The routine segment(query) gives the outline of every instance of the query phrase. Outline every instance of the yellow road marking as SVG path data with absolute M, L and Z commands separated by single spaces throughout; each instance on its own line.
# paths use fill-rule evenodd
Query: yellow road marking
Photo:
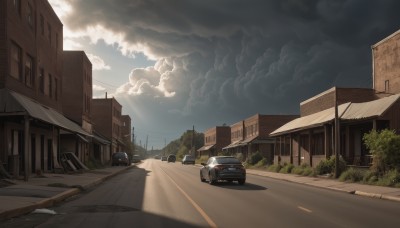
M 312 213 L 312 211 L 306 208 L 299 206 L 298 207 L 298 208 L 306 212 L 311 213 Z
M 217 226 L 213 221 L 205 212 L 188 194 L 167 174 L 163 169 L 161 169 L 168 177 L 174 184 L 179 190 L 188 200 L 193 206 L 201 215 L 206 221 L 209 225 L 209 226 L 213 228 L 217 228 Z

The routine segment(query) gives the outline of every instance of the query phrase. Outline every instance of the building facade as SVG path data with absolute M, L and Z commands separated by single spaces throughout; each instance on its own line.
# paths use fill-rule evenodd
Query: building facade
M 372 46 L 373 74 L 373 88 L 377 94 L 396 94 L 400 93 L 400 30 L 399 30 Z
M 64 115 L 82 127 L 88 134 L 92 135 L 92 121 L 91 117 L 92 99 L 92 65 L 84 51 L 63 51 L 63 78 L 62 89 L 63 93 L 62 106 Z M 61 140 L 61 153 L 66 152 L 73 152 L 82 162 L 88 162 L 91 156 L 91 151 L 92 137 L 84 137 L 66 132 L 63 132 Z
M 229 126 L 218 126 L 208 129 L 204 132 L 204 146 L 198 149 L 198 155 L 201 156 L 215 156 L 222 152 L 222 148 L 230 144 L 231 137 L 230 136 L 230 131 L 231 131 Z
M 16 177 L 23 174 L 27 178 L 31 173 L 52 171 L 60 167 L 59 160 L 59 135 L 61 128 L 74 132 L 82 130 L 62 116 L 61 96 L 62 72 L 63 25 L 47 1 L 37 1 L 29 0 L 23 1 L 15 0 L 5 0 L 0 2 L 0 80 L 1 106 L 6 108 L 1 110 L 0 125 L 0 162 L 10 174 Z

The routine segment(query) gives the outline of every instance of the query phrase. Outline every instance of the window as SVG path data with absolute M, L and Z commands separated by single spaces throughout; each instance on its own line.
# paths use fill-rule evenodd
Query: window
M 27 20 L 30 27 L 33 28 L 33 9 L 31 5 L 31 4 L 28 3 L 27 14 Z
M 54 86 L 55 90 L 54 93 L 55 99 L 57 102 L 58 98 L 58 79 L 56 78 L 54 78 Z
M 52 29 L 51 31 L 51 26 L 48 22 L 47 27 L 48 25 L 48 39 L 51 45 L 51 40 L 52 36 L 51 38 Z
M 11 67 L 10 72 L 11 76 L 17 79 L 22 81 L 22 57 L 21 55 L 22 51 L 20 47 L 14 43 L 12 43 L 11 46 Z
M 385 80 L 385 92 L 389 92 L 389 88 L 390 90 L 389 85 L 389 80 Z
M 21 0 L 13 0 L 13 3 L 14 7 L 17 11 L 20 16 L 21 14 Z
M 40 68 L 39 73 L 39 90 L 43 95 L 44 93 L 44 69 L 42 68 Z
M 48 78 L 47 92 L 46 95 L 48 95 L 50 97 L 52 97 L 52 75 L 50 74 L 49 73 Z
M 41 35 L 45 36 L 44 35 L 45 30 L 44 25 L 44 18 L 42 14 L 40 14 L 40 25 Z
M 25 79 L 25 84 L 31 88 L 34 83 L 34 77 L 33 62 L 33 58 L 31 56 L 27 55 L 26 57 L 25 68 L 25 76 L 24 81 Z
M 312 150 L 313 155 L 323 155 L 325 154 L 324 147 L 324 135 L 323 133 L 313 134 L 313 152 Z

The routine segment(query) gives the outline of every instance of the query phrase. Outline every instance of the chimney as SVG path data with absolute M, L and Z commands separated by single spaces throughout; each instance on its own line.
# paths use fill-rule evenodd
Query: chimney
M 107 99 L 107 91 L 105 94 L 105 98 Z

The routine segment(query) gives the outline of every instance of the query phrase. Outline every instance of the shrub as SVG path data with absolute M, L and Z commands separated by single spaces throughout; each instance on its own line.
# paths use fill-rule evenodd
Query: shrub
M 367 184 L 375 184 L 378 180 L 378 174 L 376 172 L 369 170 L 365 172 L 364 173 L 363 179 L 362 181 Z
M 264 158 L 261 154 L 261 153 L 257 151 L 258 152 L 256 152 L 252 154 L 251 155 L 248 160 L 248 163 L 252 165 L 254 165 L 258 163 L 258 162 Z
M 362 181 L 364 178 L 364 173 L 363 171 L 359 169 L 349 168 L 349 169 L 345 171 L 340 175 L 339 179 L 340 181 L 357 182 Z
M 379 185 L 388 186 L 395 186 L 399 184 L 400 182 L 400 172 L 396 170 L 391 170 L 389 171 L 379 179 L 377 184 Z
M 267 160 L 268 159 L 264 158 L 258 162 L 257 163 L 256 165 L 255 163 L 255 167 L 262 167 L 267 165 Z
M 364 134 L 363 139 L 366 146 L 370 151 L 373 157 L 371 169 L 372 170 L 381 174 L 383 174 L 392 169 L 400 169 L 400 153 L 397 152 L 400 151 L 400 136 L 396 134 L 394 130 L 385 129 L 379 132 L 373 129 L 370 133 Z
M 332 169 L 331 162 L 328 160 L 322 160 L 316 167 L 316 174 L 319 175 L 328 174 L 332 173 Z
M 196 163 L 201 164 L 202 163 L 206 163 L 208 160 L 209 156 L 205 155 L 202 155 L 200 158 L 196 159 Z
M 292 164 L 284 164 L 284 166 L 278 171 L 281 173 L 291 173 L 293 168 L 294 168 L 294 165 Z
M 280 164 L 273 164 L 269 166 L 268 166 L 267 170 L 273 172 L 279 172 L 282 167 Z

